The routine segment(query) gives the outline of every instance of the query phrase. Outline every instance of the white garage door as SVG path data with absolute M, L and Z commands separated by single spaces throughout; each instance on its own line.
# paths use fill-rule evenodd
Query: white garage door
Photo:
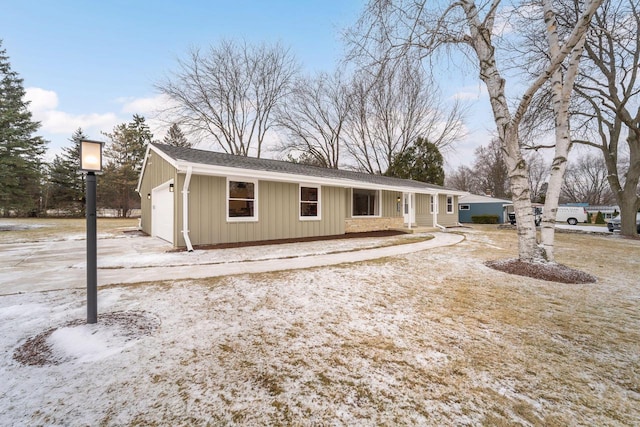
M 169 182 L 168 182 L 152 190 L 152 235 L 163 239 L 173 244 L 173 230 L 174 208 L 174 193 L 170 191 Z

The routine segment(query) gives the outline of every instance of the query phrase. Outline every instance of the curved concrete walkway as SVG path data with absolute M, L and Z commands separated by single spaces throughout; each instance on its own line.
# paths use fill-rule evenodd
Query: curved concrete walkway
M 159 266 L 126 269 L 99 270 L 98 285 L 142 282 L 181 279 L 192 279 L 242 274 L 260 273 L 287 270 L 291 270 L 358 262 L 406 254 L 439 247 L 454 245 L 463 240 L 464 235 L 438 232 L 433 234 L 434 238 L 423 242 L 390 246 L 386 247 L 328 254 L 275 259 L 209 264 L 184 265 L 163 267 Z
M 275 245 L 247 248 L 170 253 L 171 245 L 159 239 L 147 237 L 106 238 L 98 240 L 98 286 L 154 281 L 212 277 L 308 268 L 357 262 L 404 254 L 456 244 L 465 238 L 461 234 L 433 232 L 433 239 L 420 242 L 366 249 L 370 245 L 384 244 L 384 240 L 376 242 L 364 239 L 316 242 L 311 245 L 300 243 Z M 59 241 L 29 242 L 0 245 L 0 295 L 86 287 L 86 242 L 82 240 L 63 240 Z M 318 254 L 323 251 L 334 253 Z

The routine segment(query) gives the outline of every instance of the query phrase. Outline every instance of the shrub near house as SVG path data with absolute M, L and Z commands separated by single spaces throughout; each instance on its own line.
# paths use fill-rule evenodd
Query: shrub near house
M 471 216 L 472 223 L 477 224 L 498 224 L 499 222 L 499 216 L 497 215 L 473 215 L 475 216 Z

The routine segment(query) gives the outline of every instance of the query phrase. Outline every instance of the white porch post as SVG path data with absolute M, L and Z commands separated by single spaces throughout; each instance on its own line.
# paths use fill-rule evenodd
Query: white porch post
M 408 196 L 408 228 L 411 229 L 412 229 L 412 211 L 413 213 L 412 199 L 413 193 L 408 193 L 407 198 Z
M 433 227 L 436 228 L 438 224 L 437 223 L 437 217 L 439 208 L 438 203 L 439 194 L 437 193 L 436 193 L 431 196 L 433 201 L 433 213 L 432 211 L 433 218 L 432 216 L 433 222 Z

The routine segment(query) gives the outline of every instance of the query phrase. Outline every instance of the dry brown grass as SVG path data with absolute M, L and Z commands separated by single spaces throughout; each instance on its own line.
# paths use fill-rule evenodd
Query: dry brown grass
M 145 309 L 162 319 L 162 324 L 127 360 L 136 359 L 136 364 L 123 364 L 128 379 L 109 379 L 109 388 L 86 398 L 110 402 L 96 423 L 114 422 L 137 425 L 237 424 L 242 425 L 482 425 L 493 426 L 640 425 L 640 241 L 588 235 L 558 234 L 557 261 L 599 277 L 596 284 L 566 285 L 502 273 L 484 266 L 485 261 L 516 256 L 516 232 L 485 226 L 467 233 L 465 241 L 455 246 L 371 262 L 298 271 L 110 288 L 119 298 L 113 309 L 129 310 L 144 300 Z M 103 382 L 118 365 L 113 360 L 107 368 L 77 366 L 79 376 L 85 371 Z M 34 419 L 62 423 L 55 411 L 65 412 L 63 401 Z
M 34 241 L 53 240 L 64 239 L 74 235 L 82 235 L 86 233 L 86 219 L 82 218 L 0 218 L 0 243 L 8 243 Z M 137 227 L 138 223 L 138 219 L 134 218 L 98 218 L 97 223 L 97 233 L 114 234 L 129 229 Z
M 203 280 L 201 292 L 212 297 L 201 309 L 236 326 L 233 332 L 217 335 L 218 345 L 204 343 L 185 360 L 193 394 L 210 396 L 210 400 L 196 404 L 202 412 L 214 411 L 213 422 L 280 425 L 344 424 L 349 425 L 487 425 L 494 426 L 637 425 L 640 421 L 640 323 L 638 269 L 640 242 L 606 237 L 558 234 L 558 261 L 599 276 L 598 284 L 566 285 L 499 273 L 482 265 L 486 260 L 515 256 L 515 232 L 485 228 L 482 233 L 469 233 L 465 242 L 455 247 L 409 255 L 403 258 L 299 272 L 284 272 L 212 281 L 210 294 Z M 193 395 L 186 395 L 185 406 L 193 405 Z M 215 381 L 224 377 L 224 385 Z

